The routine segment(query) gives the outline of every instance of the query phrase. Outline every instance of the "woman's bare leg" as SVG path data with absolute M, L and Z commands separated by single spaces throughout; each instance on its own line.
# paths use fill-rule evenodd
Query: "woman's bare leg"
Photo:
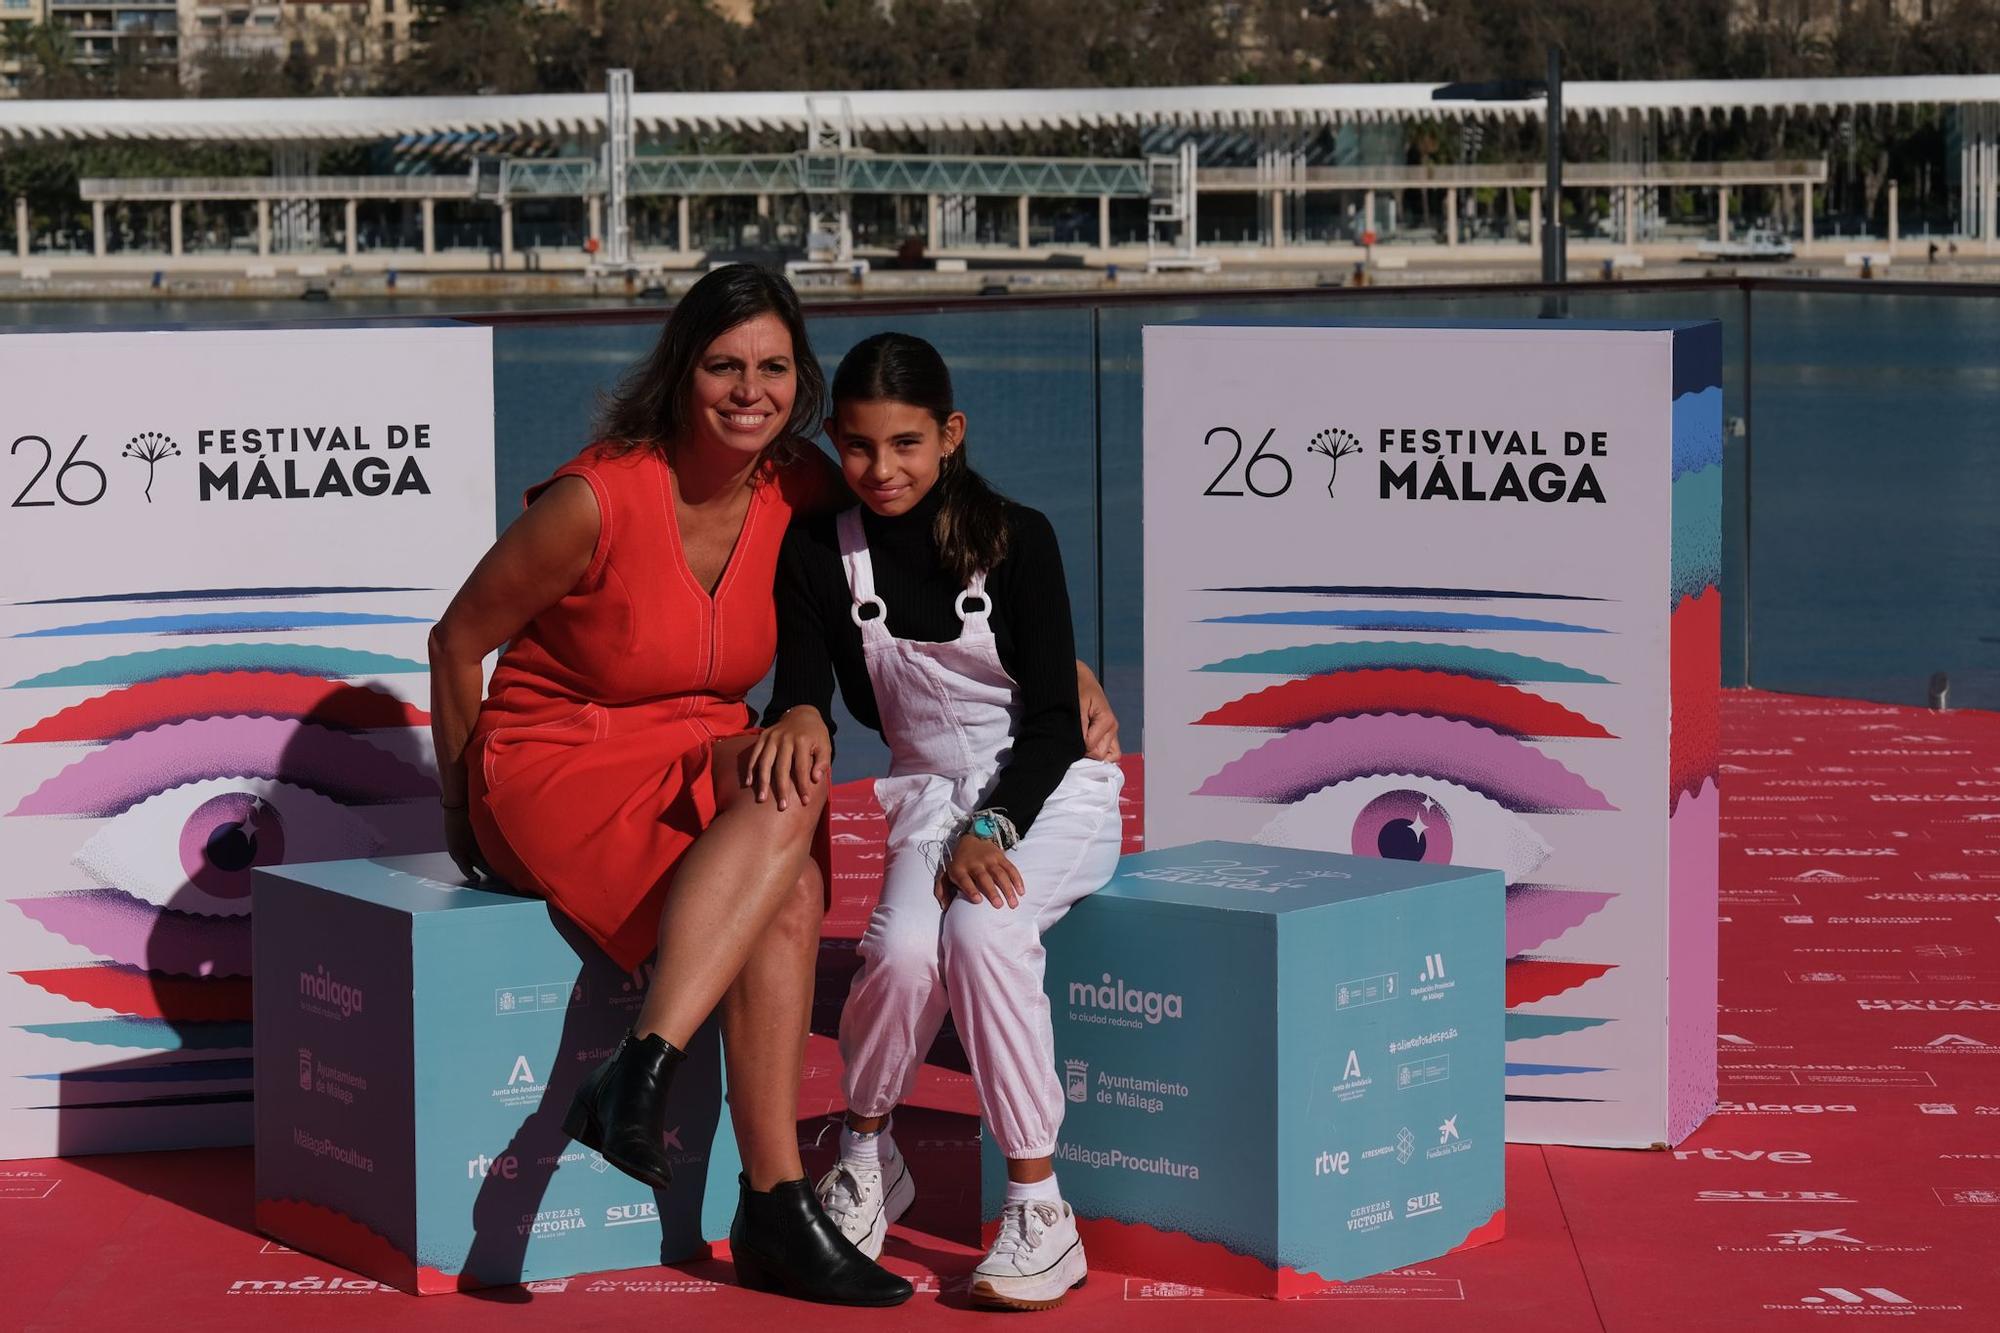
M 661 913 L 654 971 L 635 1030 L 641 1036 L 653 1033 L 682 1048 L 734 983 L 774 917 L 794 895 L 825 800 L 824 782 L 780 812 L 772 801 L 757 802 L 741 782 L 744 755 L 755 738 L 737 737 L 716 743 L 714 767 L 718 814 L 681 859 Z
M 732 1119 L 745 1172 L 753 1189 L 765 1192 L 779 1182 L 804 1177 L 805 1170 L 799 1154 L 797 1116 L 803 1062 L 810 1020 L 823 902 L 819 868 L 809 859 L 787 903 L 772 917 L 758 945 L 721 1001 L 722 1031 Z

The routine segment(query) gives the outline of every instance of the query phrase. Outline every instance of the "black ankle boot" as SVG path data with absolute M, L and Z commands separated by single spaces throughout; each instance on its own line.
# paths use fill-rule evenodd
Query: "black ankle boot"
M 612 1166 L 653 1188 L 666 1188 L 673 1178 L 665 1147 L 664 1109 L 674 1072 L 686 1055 L 653 1033 L 641 1038 L 628 1033 L 610 1057 L 587 1077 L 574 1099 L 562 1127 L 568 1137 L 601 1153 Z
M 806 1179 L 781 1182 L 768 1192 L 752 1191 L 746 1176 L 740 1176 L 740 1203 L 729 1234 L 733 1261 L 742 1286 L 824 1303 L 863 1306 L 890 1306 L 902 1303 L 913 1295 L 913 1285 L 865 1257 L 826 1217 Z

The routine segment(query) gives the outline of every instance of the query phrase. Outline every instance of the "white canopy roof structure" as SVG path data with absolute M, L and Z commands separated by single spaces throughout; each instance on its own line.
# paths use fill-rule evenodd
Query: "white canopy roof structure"
M 988 134 L 1109 127 L 1245 130 L 1434 118 L 1541 118 L 1542 102 L 1433 101 L 1431 84 L 1333 84 L 1125 89 L 1048 89 L 839 93 L 640 93 L 632 101 L 639 134 L 717 131 L 806 132 L 816 102 L 824 119 L 829 104 L 844 99 L 858 135 Z M 446 97 L 0 101 L 0 141 L 149 140 L 243 143 L 348 143 L 437 134 L 602 135 L 607 101 L 599 94 Z M 1800 113 L 1940 105 L 2000 105 L 2000 75 L 1866 78 L 1565 83 L 1563 93 L 1567 117 L 1704 116 L 1742 112 Z

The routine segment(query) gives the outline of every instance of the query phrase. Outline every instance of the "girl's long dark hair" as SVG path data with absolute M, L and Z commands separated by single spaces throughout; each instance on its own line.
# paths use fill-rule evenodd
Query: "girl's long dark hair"
M 929 342 L 909 334 L 888 331 L 863 340 L 845 355 L 835 375 L 831 392 L 836 413 L 840 403 L 854 401 L 892 401 L 922 408 L 942 426 L 955 410 L 949 372 L 941 355 Z M 942 461 L 935 488 L 942 499 L 933 530 L 942 561 L 961 583 L 1003 560 L 1008 550 L 1007 500 L 972 469 L 964 441 Z
M 601 399 L 594 426 L 595 436 L 611 454 L 646 448 L 667 451 L 690 425 L 688 395 L 695 368 L 710 343 L 737 325 L 763 314 L 775 314 L 789 330 L 797 389 L 787 426 L 768 451 L 767 462 L 787 463 L 813 447 L 806 441 L 818 431 L 825 411 L 826 387 L 821 367 L 811 348 L 800 304 L 790 284 L 783 277 L 748 264 L 731 264 L 715 269 L 699 280 L 672 309 L 653 351 L 626 373 L 616 388 Z

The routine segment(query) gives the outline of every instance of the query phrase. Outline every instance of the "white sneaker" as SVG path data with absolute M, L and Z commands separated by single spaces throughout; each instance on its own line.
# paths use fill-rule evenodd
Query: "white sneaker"
M 998 1235 L 988 1256 L 974 1271 L 970 1297 L 975 1306 L 1028 1310 L 1050 1309 L 1060 1304 L 1070 1290 L 1083 1284 L 1088 1274 L 1085 1255 L 1070 1205 L 1060 1202 L 1029 1201 L 1004 1205 Z
M 841 1159 L 819 1180 L 816 1191 L 821 1207 L 843 1236 L 870 1260 L 880 1258 L 888 1226 L 899 1219 L 913 1203 L 916 1191 L 905 1160 L 898 1154 L 882 1166 L 869 1166 Z

